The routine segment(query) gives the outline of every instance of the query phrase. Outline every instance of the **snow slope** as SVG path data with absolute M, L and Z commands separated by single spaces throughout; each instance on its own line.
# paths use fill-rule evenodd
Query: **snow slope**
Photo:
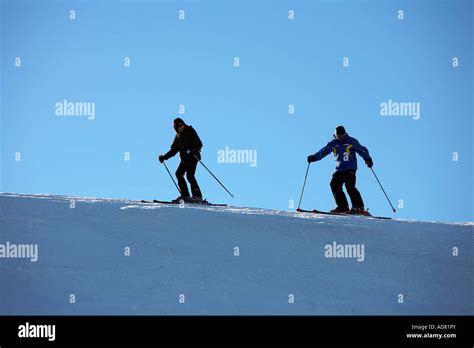
M 355 217 L 339 217 L 249 208 L 227 207 L 184 207 L 142 204 L 136 201 L 40 195 L 0 194 L 0 243 L 38 244 L 38 262 L 15 258 L 0 258 L 0 314 L 305 314 L 473 314 L 473 224 L 451 224 L 393 220 L 387 221 Z M 364 259 L 361 263 L 354 258 L 325 258 L 325 245 L 339 243 L 364 245 Z M 123 255 L 125 247 L 130 247 L 130 256 Z M 459 255 L 453 257 L 453 247 L 458 247 Z M 75 295 L 76 303 L 69 303 L 71 293 Z M 234 256 L 235 247 L 239 248 L 240 256 Z M 179 303 L 180 294 L 184 295 L 185 303 Z M 294 295 L 294 303 L 289 303 L 290 294 Z M 404 303 L 398 303 L 400 293 Z

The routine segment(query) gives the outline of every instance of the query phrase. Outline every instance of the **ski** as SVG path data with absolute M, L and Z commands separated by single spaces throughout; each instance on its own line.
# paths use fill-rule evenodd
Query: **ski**
M 299 212 L 312 213 L 325 215 L 344 216 L 358 216 L 370 218 L 387 220 L 391 220 L 393 218 L 388 217 L 378 216 L 373 216 L 369 214 L 367 215 L 358 214 L 350 213 L 335 213 L 322 211 L 316 210 L 310 210 L 298 209 L 295 211 Z
M 167 201 L 155 200 L 149 201 L 151 200 L 141 200 L 142 203 L 162 204 L 178 205 L 181 203 L 179 202 Z M 220 204 L 210 203 L 206 201 L 202 201 L 204 202 L 193 202 L 195 203 L 190 202 L 186 202 L 183 204 L 188 205 L 193 205 L 212 206 L 227 206 L 227 204 Z
M 339 213 L 334 213 L 321 211 L 317 210 L 313 210 L 297 209 L 296 211 L 298 212 L 311 213 L 327 215 L 345 215 L 347 214 Z
M 227 206 L 227 204 L 221 204 L 211 203 L 205 200 L 204 201 L 198 202 L 184 202 L 184 204 L 198 205 L 211 206 Z M 153 200 L 153 203 L 170 204 L 180 204 L 180 202 L 167 201 Z

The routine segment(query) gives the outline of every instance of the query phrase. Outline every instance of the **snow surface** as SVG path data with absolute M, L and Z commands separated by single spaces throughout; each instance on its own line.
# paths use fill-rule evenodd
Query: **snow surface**
M 0 193 L 0 243 L 38 244 L 39 256 L 37 263 L 28 259 L 0 258 L 0 315 L 81 314 L 317 314 L 342 315 L 389 314 L 430 315 L 473 314 L 473 222 L 455 224 L 319 215 L 251 208 L 231 207 L 176 206 L 140 203 L 135 201 L 84 197 Z M 364 262 L 359 262 L 354 258 L 325 258 L 325 246 L 334 242 L 341 244 L 364 244 Z M 124 256 L 124 247 L 131 247 L 131 256 Z M 70 293 L 75 295 L 76 303 L 69 303 Z M 185 303 L 179 303 L 179 294 L 185 294 Z M 459 248 L 459 256 L 453 256 L 453 247 Z M 234 247 L 239 247 L 240 256 L 234 256 Z M 294 303 L 289 303 L 289 294 L 294 294 Z M 399 294 L 403 295 L 404 303 L 398 303 Z

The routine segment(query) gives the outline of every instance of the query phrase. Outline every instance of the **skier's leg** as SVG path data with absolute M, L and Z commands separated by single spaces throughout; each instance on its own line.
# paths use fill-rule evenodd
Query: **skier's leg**
M 344 181 L 343 173 L 341 172 L 335 172 L 332 177 L 332 179 L 330 183 L 331 189 L 336 202 L 337 207 L 341 208 L 345 208 L 349 206 L 348 205 L 347 199 L 342 189 L 342 188 Z
M 186 172 L 186 176 L 189 183 L 190 183 L 192 195 L 193 197 L 202 198 L 202 194 L 196 179 L 195 177 L 195 173 L 197 166 L 198 162 L 193 160 L 193 161 L 188 164 Z
M 186 172 L 187 167 L 185 163 L 186 162 L 181 161 L 176 171 L 176 176 L 182 197 L 190 197 L 189 192 L 184 176 Z
M 353 209 L 354 208 L 364 208 L 364 204 L 360 193 L 356 187 L 356 175 L 355 171 L 346 171 L 345 180 L 345 184 L 348 194 L 349 194 Z

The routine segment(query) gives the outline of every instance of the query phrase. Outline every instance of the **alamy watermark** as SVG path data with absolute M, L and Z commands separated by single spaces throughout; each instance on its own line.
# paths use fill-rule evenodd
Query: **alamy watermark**
M 72 102 L 65 99 L 64 100 L 55 104 L 55 116 L 83 117 L 87 117 L 88 120 L 94 120 L 96 115 L 96 107 L 95 102 Z
M 37 325 L 26 322 L 26 323 L 18 327 L 18 338 L 46 338 L 50 341 L 55 341 L 56 333 L 56 329 L 55 325 Z
M 23 258 L 30 259 L 31 262 L 36 262 L 38 259 L 38 244 L 13 244 L 8 241 L 4 244 L 0 244 L 0 258 Z
M 324 254 L 326 258 L 355 258 L 359 262 L 363 262 L 365 259 L 365 244 L 339 244 L 335 241 L 331 244 L 326 244 L 324 248 L 325 251 Z
M 225 149 L 221 149 L 217 151 L 217 162 L 226 164 L 230 163 L 231 164 L 249 164 L 250 167 L 257 167 L 257 150 L 241 149 L 231 149 L 227 146 Z
M 420 102 L 400 102 L 392 101 L 390 98 L 388 101 L 380 103 L 380 116 L 391 116 L 410 117 L 414 120 L 420 119 L 421 115 L 421 106 Z

